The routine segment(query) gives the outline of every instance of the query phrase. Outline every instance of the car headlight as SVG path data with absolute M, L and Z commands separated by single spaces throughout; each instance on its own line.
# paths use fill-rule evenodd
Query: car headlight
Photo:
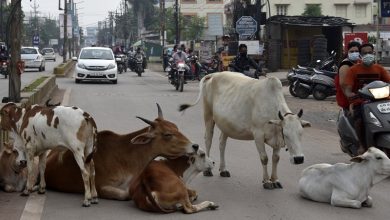
M 382 124 L 380 122 L 375 116 L 372 112 L 369 112 L 369 123 L 373 124 L 379 127 L 382 127 Z
M 390 89 L 389 91 L 389 86 L 384 86 L 386 87 L 377 88 L 373 88 L 369 89 L 369 90 L 376 100 L 377 99 L 381 99 L 389 97 Z
M 78 68 L 85 69 L 86 69 L 86 66 L 84 64 L 80 63 L 77 64 Z
M 115 65 L 113 64 L 109 64 L 107 68 L 108 69 L 114 69 L 115 67 Z

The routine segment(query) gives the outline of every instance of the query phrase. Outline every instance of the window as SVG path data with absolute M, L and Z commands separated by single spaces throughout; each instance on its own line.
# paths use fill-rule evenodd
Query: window
M 355 12 L 356 12 L 355 14 L 356 18 L 365 18 L 367 16 L 366 13 L 366 9 L 367 7 L 366 6 L 368 5 L 364 4 L 355 4 Z
M 207 3 L 213 4 L 216 3 L 220 4 L 223 3 L 223 0 L 207 0 Z
M 347 6 L 349 6 L 345 4 L 341 4 L 339 5 L 335 5 L 336 9 L 336 14 L 334 14 L 338 17 L 348 18 L 347 17 Z
M 276 14 L 279 15 L 287 15 L 287 12 L 288 4 L 276 4 Z
M 198 0 L 181 0 L 181 3 L 185 3 L 196 4 L 196 1 Z

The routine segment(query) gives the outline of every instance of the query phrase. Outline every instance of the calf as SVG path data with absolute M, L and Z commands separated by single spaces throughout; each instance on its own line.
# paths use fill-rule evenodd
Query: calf
M 87 113 L 76 107 L 54 106 L 56 107 L 46 107 L 35 105 L 23 108 L 18 106 L 14 103 L 8 103 L 2 107 L 0 111 L 2 128 L 10 132 L 10 136 L 15 140 L 14 146 L 18 153 L 16 161 L 20 164 L 27 162 L 28 177 L 26 187 L 21 195 L 28 196 L 33 189 L 34 180 L 33 179 L 33 161 L 35 156 L 39 156 L 39 168 L 40 180 L 38 192 L 44 194 L 46 185 L 44 175 L 46 164 L 46 151 L 57 146 L 71 150 L 79 168 L 81 170 L 85 194 L 83 206 L 88 207 L 91 203 L 97 203 L 97 196 L 94 179 L 94 167 L 92 155 L 95 148 L 97 131 L 94 119 Z
M 160 107 L 158 105 L 158 117 L 153 121 L 138 117 L 150 126 L 128 134 L 120 134 L 110 131 L 99 131 L 97 137 L 97 150 L 93 157 L 95 162 L 96 176 L 96 187 L 100 198 L 120 200 L 129 200 L 129 189 L 132 178 L 138 176 L 153 159 L 158 156 L 173 158 L 181 156 L 187 153 L 192 153 L 198 145 L 191 143 L 189 139 L 180 132 L 176 125 L 169 121 L 165 120 Z M 81 193 L 83 188 L 81 178 L 77 172 L 77 165 L 70 152 L 68 151 L 63 154 L 58 151 L 51 151 L 48 157 L 47 166 L 48 168 L 45 174 L 48 187 L 55 190 L 74 193 Z
M 186 185 L 197 175 L 201 172 L 213 168 L 214 164 L 206 155 L 205 152 L 200 149 L 194 154 L 188 155 L 175 159 L 170 159 L 162 161 L 152 161 L 143 172 L 140 176 L 133 180 L 129 190 L 130 191 L 130 195 L 137 207 L 143 210 L 149 211 L 169 213 L 177 210 L 177 205 L 181 205 L 185 213 L 194 213 L 207 208 L 212 209 L 219 207 L 212 202 L 206 201 L 196 205 L 192 205 L 192 203 L 197 197 L 196 191 L 187 188 Z
M 13 146 L 7 143 L 4 143 L 4 147 L 0 151 L 0 189 L 2 189 L 6 192 L 21 192 L 24 188 L 26 184 L 27 178 L 27 171 L 24 165 L 17 164 L 16 161 L 17 156 L 17 152 L 13 150 Z
M 364 154 L 350 159 L 354 163 L 348 164 L 342 163 L 338 163 L 334 165 L 326 164 L 315 164 L 303 170 L 301 179 L 299 181 L 300 192 L 302 196 L 313 201 L 331 203 L 331 205 L 336 206 L 355 208 L 360 208 L 363 206 L 372 207 L 372 199 L 369 195 L 370 188 L 376 183 L 384 179 L 390 175 L 390 160 L 385 153 L 374 147 L 370 147 Z

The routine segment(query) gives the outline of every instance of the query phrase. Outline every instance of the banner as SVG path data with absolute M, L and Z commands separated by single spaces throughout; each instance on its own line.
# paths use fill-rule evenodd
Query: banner
M 72 38 L 72 16 L 71 14 L 67 14 L 67 36 L 68 38 Z M 60 38 L 63 39 L 64 37 L 64 14 L 60 14 L 59 16 L 60 30 Z
M 349 43 L 349 42 L 354 41 L 359 42 L 361 44 L 368 43 L 368 33 L 366 32 L 357 32 L 353 33 L 344 33 L 344 47 L 345 51 L 347 51 L 347 47 Z

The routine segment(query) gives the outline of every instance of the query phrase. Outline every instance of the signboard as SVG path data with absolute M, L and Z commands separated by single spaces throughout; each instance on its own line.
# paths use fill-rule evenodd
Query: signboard
M 255 34 L 257 30 L 257 23 L 255 19 L 253 17 L 249 16 L 243 16 L 237 20 L 236 25 L 236 32 L 241 36 L 250 36 Z
M 207 16 L 208 35 L 218 36 L 222 36 L 223 34 L 223 18 L 221 13 L 209 13 Z
M 366 32 L 357 32 L 353 33 L 344 33 L 344 47 L 345 51 L 347 51 L 347 47 L 350 41 L 356 41 L 360 43 L 360 44 L 367 43 L 368 43 L 368 33 Z
M 49 41 L 49 45 L 58 45 L 58 39 L 50 39 Z
M 68 38 L 72 38 L 72 16 L 73 15 L 69 14 L 67 16 L 67 36 Z M 64 37 L 64 14 L 60 14 L 59 16 L 60 30 L 60 38 L 63 39 Z
M 260 47 L 259 41 L 257 40 L 253 40 L 255 41 L 239 41 L 239 44 L 245 44 L 247 47 L 247 54 L 249 55 L 262 55 L 262 48 L 264 47 Z M 261 54 L 260 53 L 261 51 Z
M 381 13 L 381 17 L 390 17 L 390 0 L 381 0 L 381 6 L 380 4 Z
M 39 46 L 40 40 L 40 38 L 38 34 L 36 34 L 33 36 L 32 43 L 34 46 Z

